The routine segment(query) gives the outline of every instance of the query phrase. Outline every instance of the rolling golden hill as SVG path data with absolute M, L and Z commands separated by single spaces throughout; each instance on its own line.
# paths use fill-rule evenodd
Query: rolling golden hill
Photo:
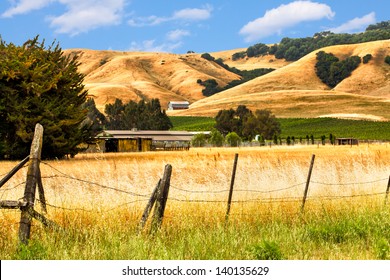
M 315 74 L 316 54 L 319 50 L 312 53 L 295 62 L 280 68 L 266 75 L 257 78 L 241 85 L 219 93 L 196 102 L 191 105 L 189 110 L 172 112 L 173 115 L 191 115 L 214 116 L 220 109 L 234 108 L 240 105 L 245 105 L 252 109 L 270 109 L 277 117 L 309 117 L 332 116 L 382 120 L 390 120 L 390 66 L 384 62 L 386 55 L 390 55 L 390 40 L 386 40 L 353 45 L 342 45 L 323 48 L 325 52 L 332 53 L 341 59 L 354 55 L 362 57 L 369 53 L 374 57 L 366 64 L 362 64 L 347 78 L 340 83 L 333 89 L 328 88 Z
M 84 81 L 90 96 L 94 98 L 99 110 L 104 111 L 104 106 L 118 98 L 124 101 L 156 98 L 160 99 L 163 108 L 167 108 L 167 102 L 186 100 L 192 103 L 189 110 L 169 111 L 169 115 L 215 116 L 219 110 L 245 105 L 252 109 L 270 109 L 277 117 L 310 117 L 331 116 L 353 118 L 363 118 L 379 120 L 390 120 L 390 66 L 384 63 L 385 56 L 390 55 L 390 40 L 385 40 L 353 45 L 343 45 L 324 48 L 322 50 L 333 54 L 342 59 L 354 55 L 363 56 L 370 54 L 374 57 L 366 64 L 361 64 L 352 74 L 333 89 L 329 88 L 315 75 L 316 51 L 293 63 L 270 56 L 243 59 L 235 61 L 231 60 L 232 54 L 245 49 L 240 49 L 209 53 L 214 57 L 223 59 L 224 63 L 242 70 L 249 70 L 259 68 L 275 68 L 273 72 L 207 98 L 202 95 L 202 86 L 198 84 L 197 80 L 215 79 L 221 87 L 240 77 L 228 71 L 217 64 L 201 58 L 201 54 L 187 54 L 181 55 L 162 53 L 125 52 L 111 51 L 97 51 L 81 49 L 64 50 L 64 54 L 78 54 L 80 63 L 79 70 L 86 75 Z
M 239 79 L 239 76 L 226 70 L 217 64 L 209 61 L 200 57 L 200 54 L 192 54 L 180 55 L 161 53 L 124 52 L 106 51 L 97 51 L 81 49 L 71 49 L 63 51 L 65 55 L 70 54 L 78 54 L 80 63 L 79 70 L 86 75 L 84 81 L 85 85 L 89 92 L 89 96 L 94 98 L 98 109 L 103 112 L 105 104 L 112 103 L 118 98 L 125 102 L 132 100 L 138 101 L 142 99 L 148 100 L 154 98 L 159 98 L 163 107 L 166 108 L 169 101 L 181 101 L 185 100 L 192 103 L 203 98 L 202 91 L 203 87 L 197 83 L 198 79 L 204 80 L 211 79 L 215 79 L 219 85 L 224 86 L 230 81 Z

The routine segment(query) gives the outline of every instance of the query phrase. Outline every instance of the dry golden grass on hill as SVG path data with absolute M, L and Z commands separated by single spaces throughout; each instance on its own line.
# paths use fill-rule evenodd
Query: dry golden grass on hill
M 384 63 L 384 57 L 390 53 L 390 40 L 351 45 L 334 46 L 321 49 L 334 54 L 341 59 L 358 54 L 361 58 L 367 54 L 373 54 L 373 59 L 367 64 L 362 64 L 348 78 L 343 81 L 334 89 L 330 89 L 315 75 L 316 51 L 291 64 L 241 85 L 196 102 L 190 106 L 190 110 L 183 112 L 173 112 L 174 115 L 193 115 L 214 116 L 218 110 L 225 108 L 234 108 L 241 104 L 245 105 L 252 109 L 270 109 L 279 117 L 316 117 L 331 114 L 361 114 L 372 115 L 376 118 L 383 119 L 390 119 L 389 107 L 390 95 L 388 90 L 390 86 L 390 66 Z
M 235 108 L 240 104 L 245 105 L 252 110 L 261 109 L 269 109 L 278 117 L 286 118 L 295 117 L 311 118 L 320 117 L 327 115 L 333 115 L 331 117 L 350 118 L 345 114 L 354 115 L 354 119 L 368 119 L 385 121 L 390 119 L 389 103 L 386 99 L 377 97 L 358 95 L 347 93 L 340 93 L 331 91 L 311 90 L 293 90 L 285 91 L 277 91 L 250 93 L 242 96 L 238 95 L 231 97 L 220 97 L 214 96 L 210 98 L 202 100 L 191 105 L 189 110 L 169 112 L 170 115 L 176 115 L 215 116 L 219 110 L 230 108 Z
M 193 115 L 214 116 L 218 110 L 245 105 L 252 109 L 270 109 L 279 117 L 316 117 L 324 115 L 360 114 L 371 115 L 373 119 L 390 119 L 388 107 L 390 100 L 390 66 L 384 63 L 384 58 L 390 54 L 390 40 L 385 40 L 353 45 L 332 46 L 322 49 L 335 55 L 341 59 L 354 55 L 362 57 L 370 53 L 373 57 L 367 64 L 361 64 L 352 74 L 333 89 L 329 89 L 317 76 L 315 72 L 316 54 L 318 50 L 293 63 L 267 56 L 232 61 L 232 55 L 244 49 L 215 52 L 210 54 L 216 58 L 222 58 L 227 65 L 240 69 L 275 68 L 273 72 L 207 98 L 202 95 L 203 87 L 198 84 L 197 80 L 215 79 L 221 87 L 233 80 L 240 78 L 216 64 L 201 58 L 201 54 L 189 54 L 179 55 L 163 53 L 151 53 L 79 50 L 66 50 L 65 53 L 78 53 L 80 64 L 80 71 L 86 75 L 85 84 L 90 96 L 95 99 L 98 109 L 103 112 L 105 105 L 119 98 L 126 102 L 133 100 L 159 98 L 163 107 L 166 108 L 169 101 L 178 101 L 185 100 L 191 103 L 190 110 L 169 112 L 173 115 Z
M 120 98 L 125 102 L 132 100 L 138 101 L 142 99 L 146 99 L 159 98 L 163 107 L 166 107 L 169 101 L 177 101 L 186 100 L 192 102 L 204 98 L 202 91 L 203 87 L 197 83 L 198 79 L 204 80 L 211 79 L 215 79 L 221 87 L 233 80 L 239 79 L 239 76 L 226 70 L 215 63 L 202 59 L 199 54 L 193 54 L 179 55 L 163 53 L 121 52 L 71 49 L 65 51 L 65 54 L 73 53 L 79 55 L 80 71 L 86 75 L 84 81 L 90 96 L 95 99 L 98 109 L 104 111 L 105 104 L 113 102 L 116 98 Z
M 245 47 L 244 49 L 239 49 L 223 51 L 209 53 L 216 58 L 221 58 L 225 63 L 231 67 L 235 67 L 241 70 L 251 70 L 261 68 L 269 68 L 278 69 L 283 67 L 291 63 L 283 59 L 276 59 L 274 55 L 268 55 L 264 56 L 247 58 L 234 61 L 232 59 L 232 55 L 237 52 L 246 51 Z

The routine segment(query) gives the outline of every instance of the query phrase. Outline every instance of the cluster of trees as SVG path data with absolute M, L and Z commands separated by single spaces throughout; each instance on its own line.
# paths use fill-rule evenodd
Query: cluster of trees
M 231 132 L 229 133 L 225 136 L 217 130 L 213 129 L 208 137 L 206 135 L 202 133 L 196 134 L 193 138 L 191 143 L 193 147 L 202 147 L 206 145 L 207 144 L 209 144 L 213 146 L 220 147 L 224 145 L 225 143 L 232 147 L 236 147 L 240 145 L 242 141 L 241 137 L 236 134 L 235 132 Z
M 273 136 L 281 134 L 280 124 L 270 110 L 256 110 L 255 114 L 244 105 L 239 105 L 236 110 L 232 109 L 219 111 L 216 117 L 216 123 L 215 127 L 222 135 L 226 136 L 233 132 L 242 139 L 250 141 L 254 139 L 256 135 L 261 135 L 265 139 L 272 139 Z
M 26 157 L 29 153 L 30 146 L 33 136 L 35 124 L 40 122 L 44 127 L 44 133 L 42 158 L 60 158 L 66 155 L 75 155 L 79 150 L 77 145 L 91 138 L 93 133 L 88 123 L 83 122 L 88 112 L 82 107 L 86 100 L 87 92 L 84 88 L 83 82 L 84 76 L 77 71 L 78 65 L 76 56 L 65 56 L 58 44 L 54 43 L 47 48 L 43 42 L 38 42 L 38 36 L 26 42 L 21 46 L 17 46 L 12 43 L 8 44 L 1 39 L 0 44 L 0 119 L 0 158 L 18 159 Z
M 233 54 L 232 59 L 235 60 L 245 58 L 245 57 L 260 56 L 268 54 L 274 54 L 277 59 L 285 59 L 288 61 L 295 61 L 310 53 L 311 52 L 324 47 L 343 44 L 353 44 L 379 40 L 385 40 L 390 39 L 390 21 L 384 21 L 367 27 L 365 32 L 354 34 L 335 34 L 329 31 L 317 33 L 312 37 L 292 39 L 293 38 L 283 38 L 280 43 L 270 46 L 261 43 L 248 47 L 247 51 Z
M 241 84 L 253 79 L 271 72 L 275 70 L 271 68 L 262 68 L 250 70 L 240 70 L 234 67 L 231 67 L 224 63 L 221 58 L 216 59 L 208 53 L 204 53 L 200 56 L 205 59 L 216 63 L 225 69 L 238 75 L 242 78 L 238 80 L 234 80 L 230 82 L 224 87 L 220 87 L 215 79 L 210 79 L 203 81 L 200 79 L 198 79 L 197 83 L 205 87 L 202 91 L 204 96 L 210 96 L 216 93 L 223 91 Z
M 192 146 L 197 147 L 204 147 L 206 144 L 218 147 L 220 147 L 226 144 L 232 147 L 240 146 L 243 140 L 236 132 L 231 132 L 224 136 L 221 132 L 214 128 L 209 135 L 202 133 L 197 134 L 193 137 L 192 142 Z M 275 134 L 272 139 L 266 139 L 262 136 L 255 138 L 255 141 L 258 141 L 260 146 L 264 146 L 272 143 L 275 145 L 281 145 L 285 144 L 290 145 L 295 145 L 296 143 L 310 145 L 316 145 L 316 140 L 320 139 L 322 145 L 326 145 L 327 138 L 325 135 L 321 135 L 320 138 L 315 138 L 312 133 L 310 136 L 295 138 L 295 136 L 287 136 L 284 140 L 279 136 Z M 336 141 L 336 136 L 330 133 L 328 140 L 331 145 L 334 145 Z M 266 140 L 268 141 L 266 144 Z
M 42 158 L 62 158 L 69 155 L 73 156 L 81 151 L 80 144 L 85 143 L 93 143 L 95 135 L 104 128 L 109 129 L 127 129 L 136 128 L 148 130 L 157 129 L 170 129 L 173 125 L 161 107 L 158 99 L 153 99 L 149 102 L 141 101 L 137 103 L 132 101 L 126 104 L 119 100 L 105 107 L 106 117 L 97 110 L 93 99 L 87 99 L 87 91 L 83 86 L 84 75 L 78 72 L 78 57 L 74 54 L 65 56 L 58 44 L 53 43 L 47 47 L 37 37 L 19 46 L 0 40 L 0 119 L 0 158 L 15 159 L 25 158 L 29 153 L 36 123 L 42 124 L 44 128 Z
M 106 117 L 104 123 L 105 128 L 114 130 L 118 129 L 123 130 L 136 128 L 143 130 L 168 130 L 173 127 L 173 126 L 169 118 L 166 114 L 165 110 L 162 110 L 159 99 L 151 99 L 149 103 L 144 100 L 138 101 L 140 102 L 130 101 L 125 104 L 119 99 L 116 99 L 114 103 L 105 105 L 105 109 Z
M 345 59 L 341 61 L 335 56 L 331 53 L 327 53 L 323 51 L 317 52 L 317 62 L 315 66 L 317 76 L 321 79 L 321 81 L 328 85 L 329 87 L 333 88 L 345 78 L 351 75 L 352 71 L 358 67 L 361 62 L 361 58 L 358 56 L 352 56 Z

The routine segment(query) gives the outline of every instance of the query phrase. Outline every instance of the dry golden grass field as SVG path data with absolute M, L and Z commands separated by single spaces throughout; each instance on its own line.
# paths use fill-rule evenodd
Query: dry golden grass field
M 304 146 L 291 148 L 194 148 L 187 152 L 159 152 L 116 154 L 79 154 L 76 159 L 44 162 L 41 166 L 44 186 L 48 202 L 53 208 L 49 206 L 48 214 L 53 220 L 57 220 L 55 213 L 62 213 L 61 207 L 82 209 L 86 211 L 105 210 L 117 208 L 141 214 L 151 193 L 162 174 L 166 164 L 171 164 L 173 168 L 169 198 L 167 210 L 174 211 L 176 205 L 184 206 L 190 200 L 221 201 L 220 210 L 212 203 L 207 203 L 206 213 L 212 209 L 219 213 L 223 213 L 227 199 L 235 153 L 239 154 L 233 201 L 242 201 L 233 206 L 232 214 L 246 212 L 245 207 L 252 199 L 258 204 L 264 202 L 294 201 L 298 206 L 302 198 L 312 153 L 316 155 L 309 193 L 308 206 L 311 198 L 314 204 L 331 202 L 334 195 L 337 206 L 344 200 L 359 208 L 359 203 L 354 204 L 355 199 L 359 202 L 359 195 L 366 195 L 370 199 L 377 196 L 383 199 L 390 170 L 390 146 L 385 144 L 354 147 L 308 147 Z M 25 169 L 17 174 L 1 191 L 1 200 L 15 200 L 23 197 Z M 0 162 L 0 174 L 4 174 L 14 166 L 16 162 Z M 346 196 L 343 200 L 337 196 Z M 294 214 L 297 209 L 290 209 Z M 202 206 L 199 211 L 205 210 Z
M 27 250 L 17 251 L 17 237 L 20 211 L 1 209 L 0 214 L 2 259 L 215 259 L 238 259 L 271 258 L 260 254 L 262 242 L 276 242 L 276 247 L 266 250 L 282 250 L 275 258 L 292 259 L 381 259 L 390 257 L 388 224 L 389 210 L 384 205 L 386 187 L 390 172 L 390 144 L 376 145 L 350 147 L 312 146 L 244 148 L 194 148 L 187 152 L 156 152 L 112 154 L 79 154 L 74 159 L 42 162 L 41 169 L 48 208 L 47 217 L 58 224 L 65 230 L 65 234 L 47 230 L 37 221 L 33 221 L 30 245 Z M 161 233 L 156 241 L 147 234 L 150 220 L 146 226 L 145 235 L 137 235 L 138 223 L 151 193 L 162 174 L 166 164 L 171 164 L 173 168 L 170 190 Z M 26 167 L 15 175 L 0 191 L 1 200 L 17 200 L 23 196 Z M 224 222 L 234 157 L 235 153 L 239 154 L 230 218 L 230 226 L 224 230 Z M 304 216 L 299 213 L 312 153 L 316 155 Z M 17 163 L 2 161 L 0 165 L 0 174 L 6 174 Z M 364 233 L 359 232 L 360 222 L 365 224 Z M 320 227 L 325 222 L 325 233 Z M 35 207 L 40 212 L 38 200 Z

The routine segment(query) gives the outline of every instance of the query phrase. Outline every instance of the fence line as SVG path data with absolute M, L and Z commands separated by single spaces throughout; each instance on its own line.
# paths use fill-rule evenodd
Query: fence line
M 310 182 L 313 183 L 324 185 L 338 186 L 351 185 L 359 185 L 375 183 L 387 180 L 389 178 L 383 178 L 385 179 L 380 179 L 373 181 L 360 182 L 344 183 L 328 183 L 312 181 Z
M 54 167 L 50 164 L 42 161 L 41 163 L 46 165 L 62 175 L 58 175 L 42 176 L 42 179 L 47 179 L 64 178 L 81 182 L 105 189 L 127 194 L 133 196 L 140 197 L 144 197 L 146 198 L 127 202 L 116 206 L 108 210 L 102 211 L 98 211 L 90 209 L 78 208 L 68 208 L 54 205 L 47 203 L 45 204 L 50 207 L 67 211 L 101 212 L 100 213 L 112 211 L 127 205 L 139 202 L 143 202 L 147 201 L 151 194 L 141 194 L 125 190 L 107 186 L 100 183 L 95 182 L 83 179 L 76 178 L 61 171 Z M 256 198 L 243 200 L 241 199 L 232 200 L 231 203 L 260 203 L 297 202 L 303 199 L 301 197 L 283 197 L 279 198 Z M 340 196 L 341 195 L 329 196 L 308 196 L 307 199 L 311 201 L 323 199 L 328 200 L 334 200 L 351 198 L 383 195 L 387 192 L 380 192 L 378 193 L 364 194 Z M 265 194 L 270 193 L 279 192 L 295 188 L 304 185 L 306 182 L 302 182 L 283 188 L 271 190 L 238 189 L 233 192 L 254 193 L 261 193 Z M 336 183 L 321 182 L 315 181 L 310 181 L 310 183 L 332 186 L 355 185 L 363 185 L 376 183 L 388 180 L 386 177 L 382 179 L 362 182 Z M 169 197 L 168 200 L 179 202 L 198 203 L 226 203 L 226 199 L 222 200 L 192 199 L 183 199 L 176 197 Z M 171 186 L 172 189 L 188 193 L 201 194 L 216 194 L 229 192 L 229 189 L 215 191 L 199 190 L 192 190 L 176 187 L 178 186 Z M 24 184 L 26 181 L 19 183 L 11 188 L 0 189 L 0 193 L 12 190 Z M 37 198 L 36 201 L 41 202 Z
M 98 211 L 94 209 L 76 208 L 69 208 L 51 204 L 46 202 L 46 206 L 53 208 L 60 209 L 64 211 L 76 211 L 100 213 L 104 213 L 112 211 L 131 204 L 148 201 L 151 194 L 142 194 L 122 189 L 111 187 L 100 183 L 74 177 L 61 171 L 49 163 L 41 161 L 41 163 L 47 166 L 59 174 L 40 177 L 47 180 L 50 179 L 63 178 L 80 182 L 94 186 L 103 189 L 121 193 L 136 197 L 142 197 L 145 199 L 139 199 L 130 201 L 114 206 L 108 210 Z M 372 184 L 385 181 L 389 178 L 380 179 L 362 182 L 334 183 L 314 181 L 308 180 L 310 181 L 295 184 L 287 187 L 270 190 L 244 189 L 239 189 L 233 191 L 250 194 L 253 193 L 266 194 L 280 192 L 296 188 L 308 183 L 331 186 L 364 185 Z M 302 196 L 295 196 L 291 197 L 265 198 L 237 199 L 232 199 L 230 203 L 242 204 L 251 203 L 297 203 L 302 200 Z M 371 197 L 389 194 L 385 192 L 368 193 L 364 194 L 342 195 L 310 196 L 307 197 L 307 201 L 330 200 L 334 200 L 364 197 Z M 226 203 L 226 198 L 220 200 L 204 199 L 188 199 L 170 196 L 167 200 L 183 203 Z M 231 191 L 228 189 L 211 191 L 205 190 L 192 190 L 174 186 L 170 186 L 176 191 L 195 194 L 221 194 Z M 3 196 L 5 192 L 12 190 L 26 183 L 26 181 L 14 185 L 10 188 L 6 188 L 0 189 L 1 196 Z M 36 202 L 43 202 L 39 199 L 35 199 Z

